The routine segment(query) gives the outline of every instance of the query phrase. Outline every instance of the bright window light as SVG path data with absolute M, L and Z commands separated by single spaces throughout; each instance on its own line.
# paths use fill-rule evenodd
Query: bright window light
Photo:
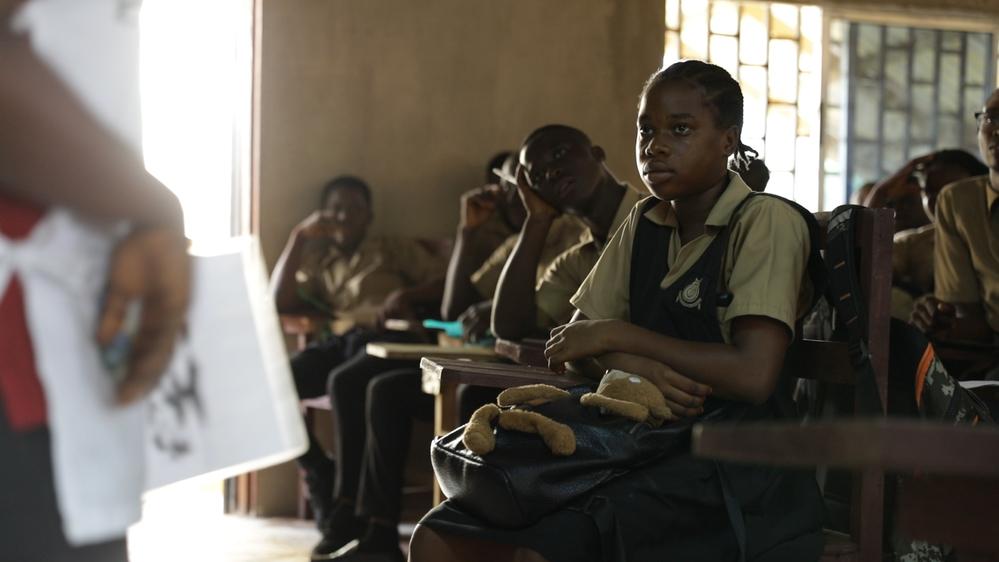
M 141 15 L 141 82 L 144 156 L 147 169 L 178 196 L 185 211 L 187 236 L 198 246 L 210 245 L 228 239 L 234 233 L 234 190 L 240 185 L 243 147 L 248 145 L 239 135 L 248 129 L 250 87 L 246 50 L 251 46 L 246 28 L 248 0 L 144 0 Z

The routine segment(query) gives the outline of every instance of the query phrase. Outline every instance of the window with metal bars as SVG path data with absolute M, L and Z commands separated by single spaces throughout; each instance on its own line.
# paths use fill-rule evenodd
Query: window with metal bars
M 995 86 L 995 36 L 990 33 L 892 26 L 838 20 L 831 25 L 840 29 L 830 34 L 830 46 L 836 43 L 841 56 L 836 70 L 830 68 L 829 91 L 838 89 L 835 98 L 843 102 L 841 106 L 827 105 L 827 126 L 842 123 L 839 131 L 829 130 L 833 134 L 842 135 L 843 159 L 837 159 L 848 195 L 867 181 L 875 181 L 895 171 L 912 158 L 938 149 L 961 148 L 977 155 L 976 126 L 973 115 Z M 831 161 L 827 160 L 826 172 L 834 171 Z M 841 113 L 829 120 L 829 110 Z
M 940 148 L 964 148 L 977 155 L 972 112 L 996 85 L 998 25 L 961 18 L 935 19 L 934 24 L 948 29 L 924 29 L 918 14 L 881 13 L 874 10 L 853 11 L 804 5 L 728 0 L 666 0 L 665 65 L 686 57 L 707 60 L 725 68 L 740 81 L 745 99 L 744 141 L 758 150 L 773 173 L 766 191 L 791 197 L 810 209 L 830 209 L 848 200 L 852 190 L 894 171 L 912 157 Z

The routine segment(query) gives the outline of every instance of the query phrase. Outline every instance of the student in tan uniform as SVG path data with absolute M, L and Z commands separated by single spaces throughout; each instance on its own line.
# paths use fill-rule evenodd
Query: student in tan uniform
M 440 316 L 445 320 L 462 322 L 465 340 L 474 341 L 485 335 L 488 330 L 495 284 L 484 280 L 488 266 L 509 238 L 519 231 L 526 214 L 517 194 L 515 185 L 504 179 L 514 176 L 517 160 L 516 154 L 508 151 L 498 165 L 488 170 L 487 185 L 462 194 L 460 205 L 461 213 L 447 274 Z
M 748 149 L 740 141 L 743 101 L 739 85 L 722 68 L 699 61 L 681 61 L 653 75 L 642 92 L 635 152 L 645 182 L 653 196 L 632 207 L 572 301 L 584 316 L 552 331 L 546 352 L 552 364 L 594 357 L 600 364 L 646 375 L 677 405 L 676 416 L 710 415 L 714 418 L 768 417 L 784 353 L 811 291 L 804 274 L 809 252 L 809 229 L 799 210 L 769 195 L 754 196 L 738 174 L 727 169 L 730 156 L 743 161 Z M 452 547 L 470 539 L 493 560 L 603 560 L 609 552 L 617 560 L 725 560 L 766 558 L 799 562 L 818 559 L 821 552 L 822 507 L 813 476 L 768 469 L 735 468 L 679 453 L 609 482 L 523 529 L 492 528 L 448 502 L 431 511 L 419 524 L 410 549 L 413 561 L 459 559 Z M 459 539 L 445 545 L 439 534 Z M 749 542 L 738 540 L 741 525 Z M 729 290 L 718 294 L 721 280 Z
M 930 222 L 923 208 L 917 180 L 913 173 L 917 168 L 921 168 L 933 155 L 925 155 L 913 159 L 890 176 L 875 183 L 861 200 L 862 205 L 873 208 L 891 208 L 895 210 L 895 231 L 899 232 L 921 227 Z
M 505 265 L 497 287 L 491 327 L 498 338 L 513 339 L 542 335 L 549 329 L 568 320 L 573 312 L 569 299 L 596 261 L 605 242 L 624 220 L 629 210 L 640 197 L 626 184 L 618 181 L 606 166 L 604 151 L 579 130 L 565 125 L 549 125 L 533 131 L 522 144 L 517 175 L 518 189 L 527 210 L 527 218 Z M 562 214 L 577 218 L 586 228 L 571 247 L 558 255 L 538 279 L 537 273 L 546 249 L 546 242 Z
M 907 193 L 921 197 L 923 210 L 932 222 L 917 228 L 899 231 L 894 238 L 892 259 L 893 269 L 892 316 L 904 321 L 910 319 L 915 299 L 933 292 L 933 255 L 935 227 L 933 223 L 938 195 L 945 186 L 968 177 L 986 174 L 988 169 L 972 155 L 965 151 L 956 149 L 945 149 L 913 159 L 888 179 L 876 185 L 868 200 L 874 206 Z
M 313 560 L 402 560 L 397 527 L 401 509 L 401 494 L 412 419 L 431 417 L 433 404 L 431 397 L 423 393 L 420 384 L 420 371 L 416 362 L 390 361 L 370 356 L 361 351 L 330 372 L 329 383 L 334 419 L 334 430 L 337 464 L 330 474 L 336 475 L 336 487 L 312 485 L 314 505 L 324 506 L 329 515 L 323 520 L 323 538 L 312 553 Z M 464 310 L 458 317 L 465 323 L 465 339 L 477 339 L 488 327 L 488 312 L 491 304 L 492 288 L 482 283 L 480 272 L 489 272 L 486 264 L 501 252 L 504 242 L 523 222 L 525 213 L 514 186 L 506 184 L 492 171 L 506 164 L 508 178 L 513 175 L 517 162 L 515 158 L 490 162 L 487 168 L 486 185 L 462 195 L 461 220 L 448 269 L 441 308 L 446 318 Z M 463 396 L 463 402 L 495 400 L 494 392 L 491 397 Z
M 513 228 L 503 242 L 469 275 L 455 278 L 462 279 L 467 293 L 483 300 L 479 307 L 467 309 L 461 318 L 464 324 L 475 325 L 477 331 L 483 332 L 489 329 L 491 319 L 492 301 L 504 267 L 517 244 L 520 232 L 526 219 L 526 212 L 516 186 L 516 170 L 519 163 L 519 154 L 515 153 L 506 162 L 503 169 L 503 180 L 505 208 L 515 207 L 517 211 L 516 220 L 508 222 Z M 586 231 L 586 227 L 573 216 L 564 215 L 557 218 L 552 224 L 544 241 L 536 269 L 536 281 L 541 282 L 549 266 L 558 256 L 578 243 Z M 445 312 L 444 318 L 450 318 Z
M 320 208 L 295 227 L 272 275 L 273 289 L 279 313 L 326 314 L 345 331 L 319 340 L 292 358 L 292 369 L 299 396 L 306 399 L 330 394 L 337 427 L 346 432 L 348 439 L 336 439 L 337 458 L 349 456 L 341 450 L 363 441 L 364 413 L 364 387 L 373 374 L 366 372 L 349 388 L 344 385 L 347 379 L 334 377 L 336 367 L 361 354 L 369 341 L 414 341 L 415 335 L 382 330 L 382 322 L 388 318 L 416 318 L 418 309 L 437 306 L 443 289 L 445 260 L 413 239 L 368 236 L 367 231 L 372 221 L 370 189 L 362 180 L 351 176 L 341 176 L 332 180 L 324 187 Z M 326 536 L 330 531 L 335 486 L 356 489 L 357 469 L 334 481 L 335 468 L 309 428 L 310 448 L 299 460 L 304 470 L 318 525 Z
M 370 189 L 364 181 L 352 176 L 340 176 L 327 183 L 323 190 L 320 207 L 294 228 L 273 272 L 275 300 L 280 313 L 327 313 L 343 328 L 375 329 L 384 318 L 407 318 L 413 315 L 415 307 L 435 302 L 443 286 L 443 260 L 414 239 L 390 237 L 368 237 L 367 232 L 373 220 Z
M 912 323 L 935 340 L 962 340 L 993 343 L 999 330 L 999 208 L 999 89 L 986 100 L 983 110 L 977 113 L 979 149 L 988 169 L 988 175 L 966 179 L 944 189 L 938 198 L 936 210 L 936 245 L 934 255 L 935 294 L 919 300 L 912 316 Z

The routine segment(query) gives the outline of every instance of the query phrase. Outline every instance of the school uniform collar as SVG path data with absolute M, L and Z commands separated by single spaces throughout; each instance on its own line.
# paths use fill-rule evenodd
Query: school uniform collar
M 985 184 L 987 208 L 990 214 L 994 214 L 996 211 L 996 201 L 999 200 L 999 192 L 991 185 L 990 176 L 985 174 L 982 179 L 984 186 Z
M 636 203 L 643 197 L 625 181 L 622 185 L 625 189 L 622 198 L 610 227 L 609 235 L 613 235 L 618 229 L 627 219 Z
M 621 184 L 624 188 L 623 194 L 609 229 L 608 234 L 608 240 L 627 219 L 636 203 L 642 198 L 627 182 Z M 580 243 L 593 243 L 597 245 L 598 249 L 602 249 L 602 245 L 593 236 L 590 230 L 587 228 L 580 238 Z
M 744 199 L 750 195 L 751 190 L 736 171 L 728 170 L 729 183 L 711 210 L 705 222 L 705 226 L 720 228 L 727 226 L 731 221 L 732 215 L 735 210 Z M 667 202 L 661 201 L 643 215 L 655 224 L 677 228 L 679 225 L 672 206 Z
M 327 249 L 325 259 L 327 267 L 337 262 L 341 263 L 350 268 L 356 268 L 362 260 L 366 258 L 369 254 L 378 252 L 380 239 L 376 238 L 367 233 L 353 253 L 348 255 L 335 245 L 330 243 Z

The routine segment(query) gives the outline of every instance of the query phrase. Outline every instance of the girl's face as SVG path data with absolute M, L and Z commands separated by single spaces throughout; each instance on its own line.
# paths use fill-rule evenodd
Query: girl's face
M 652 195 L 662 200 L 669 201 L 700 194 L 718 183 L 727 172 L 727 160 L 738 145 L 738 130 L 735 126 L 724 130 L 718 128 L 714 114 L 699 90 L 680 81 L 667 81 L 654 86 L 641 99 L 638 118 L 636 144 L 636 161 L 643 180 Z

